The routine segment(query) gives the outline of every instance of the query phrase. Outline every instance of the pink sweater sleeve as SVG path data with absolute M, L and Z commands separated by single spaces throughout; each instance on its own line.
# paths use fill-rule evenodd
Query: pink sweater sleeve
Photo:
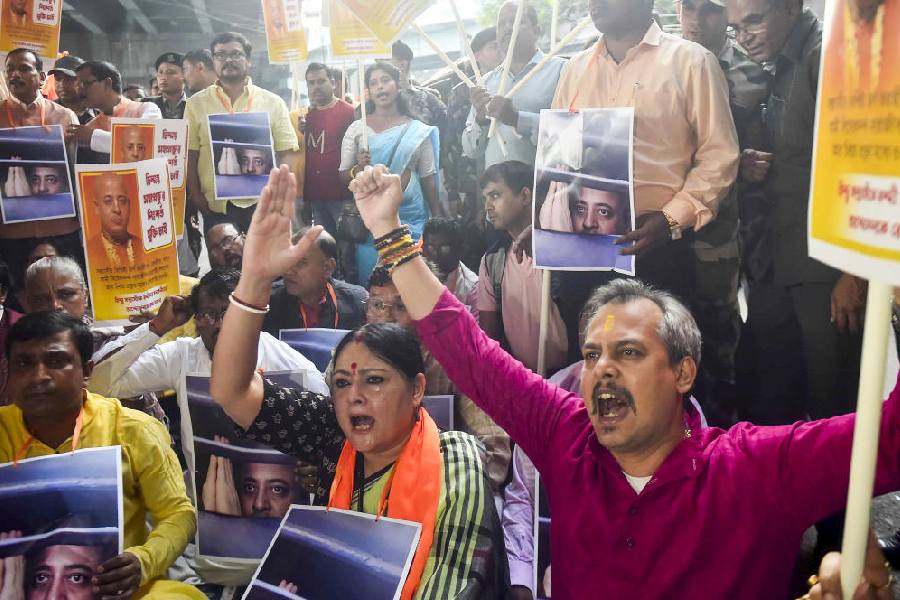
M 431 314 L 416 323 L 416 329 L 423 343 L 442 365 L 449 377 L 461 392 L 468 396 L 519 444 L 540 470 L 544 470 L 552 441 L 562 427 L 591 426 L 588 418 L 570 419 L 579 411 L 584 410 L 581 400 L 576 396 L 557 387 L 531 371 L 503 350 L 499 344 L 484 333 L 466 308 L 446 289 Z M 571 439 L 578 437 L 578 433 L 573 430 Z

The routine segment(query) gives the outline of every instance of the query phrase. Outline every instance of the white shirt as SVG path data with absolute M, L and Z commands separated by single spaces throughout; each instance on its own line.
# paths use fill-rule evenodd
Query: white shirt
M 189 469 L 195 470 L 192 432 L 187 400 L 182 385 L 185 375 L 211 375 L 211 357 L 201 339 L 184 337 L 159 345 L 160 337 L 149 330 L 149 324 L 143 324 L 135 330 L 108 343 L 94 354 L 95 367 L 88 385 L 90 391 L 112 398 L 127 398 L 145 393 L 171 389 L 178 390 L 178 404 L 181 415 L 181 431 L 182 447 Z M 257 367 L 266 371 L 302 371 L 307 389 L 321 394 L 330 395 L 323 376 L 309 360 L 286 344 L 261 331 L 258 349 Z M 199 576 L 209 583 L 224 585 L 248 585 L 258 563 L 223 559 L 212 560 L 197 558 L 188 562 Z

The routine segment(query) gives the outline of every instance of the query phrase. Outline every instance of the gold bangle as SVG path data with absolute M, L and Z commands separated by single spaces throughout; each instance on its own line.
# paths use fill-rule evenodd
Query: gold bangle
M 359 165 L 357 164 L 352 167 L 351 168 L 349 172 L 351 179 L 355 179 L 356 175 L 357 177 L 358 169 Z

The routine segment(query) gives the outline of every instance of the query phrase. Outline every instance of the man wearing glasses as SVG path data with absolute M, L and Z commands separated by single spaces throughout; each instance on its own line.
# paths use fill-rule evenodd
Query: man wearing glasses
M 207 232 L 205 238 L 211 268 L 226 268 L 240 270 L 242 266 L 244 239 L 244 234 L 238 230 L 237 226 L 230 222 L 223 222 L 211 227 Z
M 290 119 L 288 108 L 280 97 L 253 84 L 250 75 L 252 45 L 240 33 L 226 32 L 214 37 L 210 47 L 218 80 L 215 84 L 195 94 L 186 102 L 185 117 L 189 124 L 189 143 L 187 197 L 191 207 L 203 213 L 205 228 L 228 219 L 246 231 L 258 198 L 219 200 L 215 197 L 213 155 L 210 141 L 208 115 L 221 113 L 268 112 L 277 165 L 285 163 L 293 169 L 299 150 L 299 143 Z

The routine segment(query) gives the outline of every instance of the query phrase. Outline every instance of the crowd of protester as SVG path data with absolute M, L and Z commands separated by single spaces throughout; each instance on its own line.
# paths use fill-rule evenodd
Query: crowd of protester
M 251 82 L 252 46 L 241 33 L 221 33 L 205 48 L 161 54 L 153 81 L 126 85 L 112 57 L 63 57 L 49 70 L 30 49 L 15 49 L 4 59 L 9 96 L 0 110 L 0 128 L 63 124 L 71 160 L 111 150 L 110 117 L 185 119 L 189 126 L 185 236 L 178 244 L 181 290 L 127 328 L 94 326 L 85 276 L 84 241 L 78 217 L 0 225 L 0 463 L 105 444 L 123 446 L 125 552 L 102 565 L 90 582 L 103 597 L 236 598 L 250 582 L 253 567 L 197 560 L 196 513 L 185 487 L 181 381 L 186 374 L 211 375 L 211 394 L 243 435 L 301 460 L 316 504 L 380 514 L 382 492 L 403 499 L 384 513 L 423 523 L 403 598 L 788 598 L 804 531 L 817 527 L 816 559 L 839 547 L 849 459 L 865 304 L 865 282 L 808 257 L 806 228 L 822 24 L 801 0 L 677 0 L 682 36 L 665 33 L 653 16 L 653 0 L 590 0 L 590 16 L 601 36 L 572 57 L 554 56 L 511 97 L 500 96 L 501 60 L 509 54 L 509 86 L 526 77 L 544 57 L 538 11 L 526 3 L 514 42 L 517 0 L 501 3 L 494 26 L 478 32 L 458 69 L 484 86 L 471 87 L 449 68 L 422 82 L 413 78 L 414 53 L 403 41 L 393 44 L 393 57 L 364 68 L 365 96 L 345 101 L 341 71 L 313 61 L 305 69 L 309 108 L 291 111 L 279 96 Z M 635 109 L 633 176 L 636 229 L 622 238 L 621 252 L 636 255 L 636 279 L 609 272 L 553 272 L 542 374 L 538 372 L 543 277 L 531 255 L 534 170 L 541 110 L 623 107 Z M 217 200 L 207 115 L 223 112 L 266 111 L 277 165 L 261 198 Z M 885 404 L 875 492 L 900 490 L 897 392 Z M 326 372 L 278 338 L 282 329 L 347 329 Z M 552 509 L 553 585 L 548 572 L 534 581 L 534 481 L 539 471 Z M 453 395 L 457 431 L 440 431 L 420 405 L 425 395 Z M 880 558 L 866 569 L 867 591 L 882 596 L 891 582 Z M 836 556 L 827 556 L 811 597 L 835 592 Z M 284 369 L 304 373 L 304 389 L 279 387 L 263 374 Z M 869 551 L 900 563 L 900 535 Z

